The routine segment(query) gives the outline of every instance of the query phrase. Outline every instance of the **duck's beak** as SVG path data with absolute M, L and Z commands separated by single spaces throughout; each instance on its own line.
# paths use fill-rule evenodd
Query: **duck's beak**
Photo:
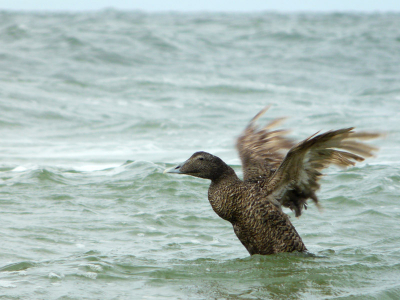
M 183 163 L 174 167 L 166 169 L 163 172 L 164 174 L 167 173 L 184 174 L 180 171 L 182 165 L 183 165 Z

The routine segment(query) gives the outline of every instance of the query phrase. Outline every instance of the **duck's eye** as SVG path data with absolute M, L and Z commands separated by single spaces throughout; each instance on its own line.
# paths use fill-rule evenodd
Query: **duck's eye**
M 204 160 L 204 158 L 202 157 L 197 158 L 200 160 Z

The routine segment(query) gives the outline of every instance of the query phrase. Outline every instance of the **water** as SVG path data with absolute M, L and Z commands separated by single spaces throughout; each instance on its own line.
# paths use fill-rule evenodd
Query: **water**
M 152 14 L 106 10 L 92 13 L 37 13 L 0 11 L 0 299 L 398 299 L 400 295 L 400 217 L 399 200 L 400 176 L 400 14 L 238 14 L 174 13 Z M 251 257 L 236 238 L 230 225 L 213 212 L 207 200 L 208 181 L 187 177 L 161 174 L 164 169 L 186 159 L 195 151 L 204 150 L 220 156 L 240 174 L 240 162 L 234 147 L 234 140 L 250 119 L 267 104 L 273 105 L 261 122 L 280 116 L 290 117 L 282 127 L 294 129 L 290 136 L 299 141 L 317 131 L 353 126 L 360 130 L 386 131 L 387 137 L 373 143 L 380 147 L 378 156 L 345 171 L 333 168 L 327 169 L 319 196 L 324 209 L 322 214 L 312 205 L 299 220 L 287 211 L 312 255 L 290 254 Z

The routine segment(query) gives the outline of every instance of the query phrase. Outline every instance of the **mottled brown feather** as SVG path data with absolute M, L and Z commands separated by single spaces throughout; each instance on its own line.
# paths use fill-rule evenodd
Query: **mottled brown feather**
M 268 180 L 279 166 L 288 150 L 294 146 L 294 142 L 284 136 L 289 132 L 285 130 L 270 130 L 280 124 L 285 118 L 279 118 L 272 121 L 262 128 L 256 127 L 256 121 L 269 109 L 269 105 L 262 110 L 253 118 L 237 140 L 236 144 L 242 164 L 244 180 L 250 182 L 256 182 Z
M 377 138 L 379 134 L 366 132 L 358 133 L 354 132 L 352 128 L 346 128 L 311 136 L 298 144 L 289 151 L 279 167 L 269 181 L 263 183 L 263 187 L 277 200 L 284 206 L 288 207 L 295 211 L 296 216 L 300 216 L 307 199 L 310 198 L 318 205 L 318 200 L 315 193 L 320 187 L 319 180 L 321 177 L 321 170 L 331 165 L 335 165 L 342 168 L 355 165 L 355 162 L 363 161 L 365 157 L 371 157 L 378 148 L 356 141 L 359 139 L 368 139 Z
M 302 252 L 307 250 L 300 236 L 297 232 L 286 214 L 282 212 L 279 203 L 268 197 L 257 185 L 247 182 L 241 181 L 235 174 L 228 177 L 224 177 L 220 180 L 213 180 L 210 186 L 208 196 L 211 206 L 218 215 L 232 224 L 236 235 L 251 255 L 256 254 L 267 255 L 282 252 L 290 252 L 297 251 Z

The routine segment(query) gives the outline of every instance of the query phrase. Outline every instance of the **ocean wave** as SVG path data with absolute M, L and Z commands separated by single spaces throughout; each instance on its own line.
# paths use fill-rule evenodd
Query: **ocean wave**
M 244 298 L 394 298 L 398 294 L 399 252 L 398 225 L 399 221 L 398 192 L 400 186 L 399 141 L 399 88 L 398 79 L 400 23 L 399 14 L 242 13 L 152 13 L 109 10 L 74 13 L 0 11 L 0 216 L 1 233 L 0 286 L 5 297 L 20 299 L 50 298 L 91 299 L 169 298 L 173 299 Z M 311 205 L 300 219 L 285 209 L 311 253 L 250 257 L 233 232 L 231 225 L 214 214 L 207 198 L 208 181 L 194 177 L 163 174 L 163 170 L 187 159 L 194 152 L 202 150 L 218 155 L 240 173 L 240 160 L 234 146 L 236 138 L 256 113 L 268 104 L 273 105 L 259 126 L 279 117 L 290 117 L 281 128 L 293 129 L 292 136 L 297 142 L 318 131 L 356 126 L 357 130 L 386 132 L 388 137 L 371 142 L 379 149 L 377 156 L 346 170 L 331 168 L 325 171 L 318 194 L 323 212 Z

